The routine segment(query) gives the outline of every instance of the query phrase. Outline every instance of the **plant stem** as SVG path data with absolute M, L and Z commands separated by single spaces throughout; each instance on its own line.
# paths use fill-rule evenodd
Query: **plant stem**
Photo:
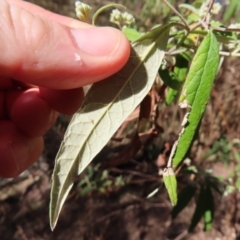
M 178 16 L 186 27 L 188 30 L 189 28 L 189 27 L 186 21 L 178 11 L 166 0 L 163 0 L 166 5 Z

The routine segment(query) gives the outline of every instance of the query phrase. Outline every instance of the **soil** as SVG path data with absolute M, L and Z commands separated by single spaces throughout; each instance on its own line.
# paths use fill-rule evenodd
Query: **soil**
M 192 233 L 187 232 L 196 204 L 196 198 L 192 199 L 186 208 L 180 213 L 176 219 L 171 218 L 172 206 L 168 199 L 165 189 L 161 188 L 154 197 L 147 199 L 147 195 L 162 184 L 158 172 L 157 164 L 164 165 L 164 161 L 157 162 L 158 157 L 177 134 L 179 122 L 182 117 L 176 106 L 169 109 L 163 107 L 159 117 L 160 124 L 164 131 L 159 134 L 144 151 L 138 152 L 137 156 L 124 164 L 109 165 L 109 160 L 124 147 L 127 142 L 119 144 L 115 142 L 109 143 L 93 162 L 92 167 L 100 162 L 104 162 L 109 175 L 108 179 L 115 180 L 119 175 L 123 175 L 122 186 L 108 185 L 99 191 L 100 187 L 88 192 L 83 197 L 81 192 L 84 188 L 77 185 L 85 176 L 89 176 L 87 172 L 77 179 L 60 215 L 56 229 L 52 232 L 49 225 L 48 213 L 52 171 L 54 166 L 54 159 L 62 139 L 65 126 L 69 120 L 67 117 L 61 116 L 55 127 L 49 131 L 45 138 L 45 150 L 39 161 L 18 177 L 14 179 L 1 179 L 0 184 L 0 240 L 125 240 L 151 240 L 155 239 L 170 240 L 233 240 L 240 239 L 240 219 L 239 192 L 235 192 L 226 196 L 214 192 L 215 214 L 212 229 L 207 232 L 203 231 L 203 225 L 201 221 Z M 231 156 L 232 152 L 228 153 L 230 160 L 226 166 L 222 155 L 217 163 L 213 164 L 209 161 L 204 162 L 208 158 L 204 155 L 213 146 L 216 141 L 225 137 L 230 141 L 234 139 L 240 139 L 240 89 L 239 85 L 240 65 L 239 59 L 226 60 L 215 84 L 209 104 L 201 126 L 198 141 L 194 146 L 190 155 L 196 163 L 206 168 L 212 168 L 214 175 L 228 179 L 233 170 L 239 165 Z M 74 17 L 74 0 L 31 0 L 33 2 L 58 13 Z M 186 179 L 179 177 L 179 190 L 183 187 Z M 100 1 L 90 1 L 95 7 L 101 4 Z M 96 183 L 99 177 L 98 173 L 94 173 Z M 140 8 L 140 0 L 136 7 Z

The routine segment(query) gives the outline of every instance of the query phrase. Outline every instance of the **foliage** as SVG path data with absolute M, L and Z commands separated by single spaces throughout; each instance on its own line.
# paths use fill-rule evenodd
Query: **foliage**
M 105 170 L 101 171 L 100 168 L 100 164 L 98 164 L 94 166 L 88 166 L 85 173 L 84 177 L 78 182 L 77 187 L 78 187 L 80 191 L 80 195 L 84 196 L 94 191 L 95 191 L 103 193 L 109 191 L 111 188 L 123 186 L 128 182 L 120 175 L 115 178 L 110 178 L 108 170 Z
M 140 105 L 137 127 L 131 145 L 136 147 L 134 153 L 141 148 L 142 142 L 141 135 L 149 130 L 147 126 L 151 125 L 151 132 L 159 131 L 158 123 L 152 113 L 156 113 L 159 98 L 164 100 L 164 90 L 166 90 L 165 101 L 167 105 L 175 104 L 175 98 L 179 95 L 179 107 L 185 109 L 185 117 L 180 125 L 182 129 L 172 147 L 166 168 L 163 171 L 163 179 L 171 201 L 174 206 L 172 216 L 175 217 L 197 195 L 196 208 L 189 227 L 189 232 L 193 231 L 203 216 L 205 230 L 210 230 L 214 214 L 214 205 L 213 190 L 221 194 L 224 192 L 218 188 L 222 181 L 211 174 L 201 166 L 182 167 L 198 134 L 198 130 L 210 96 L 214 80 L 222 64 L 224 57 L 229 56 L 240 57 L 239 28 L 237 24 L 226 27 L 220 21 L 214 21 L 213 16 L 218 14 L 221 9 L 221 5 L 212 1 L 196 1 L 191 4 L 179 4 L 180 13 L 167 0 L 163 0 L 169 8 L 166 12 L 172 10 L 175 14 L 167 24 L 157 25 L 145 33 L 140 32 L 133 15 L 114 9 L 109 20 L 118 26 L 130 41 L 132 49 L 130 58 L 126 65 L 117 73 L 104 81 L 93 84 L 86 96 L 82 106 L 74 116 L 68 127 L 56 158 L 51 194 L 50 213 L 50 222 L 52 229 L 55 227 L 59 214 L 77 175 L 82 172 L 105 145 L 136 107 Z M 81 19 L 88 21 L 91 8 L 85 4 L 77 3 L 77 12 Z M 185 188 L 177 195 L 176 174 L 186 176 L 189 180 Z M 96 187 L 87 184 L 89 178 L 85 178 L 78 184 L 85 187 L 85 193 Z M 107 171 L 100 178 L 98 188 L 103 189 L 111 183 L 107 181 L 103 184 L 102 180 L 107 179 Z M 100 12 L 114 5 L 110 4 L 97 11 L 93 17 L 93 25 Z M 150 94 L 152 104 L 145 105 L 149 93 L 154 93 L 158 98 Z M 147 1 L 146 4 L 158 4 L 160 1 Z M 228 19 L 234 12 L 226 13 L 225 18 Z M 93 176 L 93 169 L 89 168 L 89 177 Z M 149 8 L 145 5 L 142 14 Z M 159 82 L 159 75 L 163 82 Z
M 222 180 L 212 176 L 208 170 L 204 170 L 201 166 L 195 167 L 191 166 L 184 170 L 181 174 L 190 176 L 190 180 L 183 189 L 179 192 L 178 197 L 178 201 L 172 212 L 172 218 L 176 218 L 179 213 L 186 207 L 193 198 L 195 198 L 196 206 L 195 210 L 192 217 L 190 225 L 188 231 L 192 232 L 202 218 L 203 218 L 204 222 L 204 231 L 210 230 L 213 222 L 214 212 L 214 194 L 218 194 L 222 195 L 227 184 Z

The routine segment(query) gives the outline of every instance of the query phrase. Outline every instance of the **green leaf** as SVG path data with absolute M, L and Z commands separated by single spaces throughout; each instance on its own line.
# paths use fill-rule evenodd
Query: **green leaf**
M 229 5 L 228 5 L 224 14 L 223 21 L 225 22 L 229 20 L 230 20 L 230 18 L 234 17 L 235 13 L 240 9 L 240 1 L 238 0 L 231 0 L 230 2 L 229 0 Z
M 171 16 L 170 21 L 174 22 L 178 22 L 179 21 L 180 23 L 181 20 L 179 16 Z
M 167 70 L 169 69 L 163 69 L 165 70 L 160 69 L 159 72 L 159 74 L 164 83 L 169 87 L 175 90 L 179 90 L 182 84 L 181 80 L 180 82 L 177 76 L 174 72 Z
M 178 200 L 177 197 L 177 183 L 175 174 L 172 168 L 170 167 L 164 169 L 163 176 L 164 183 L 166 188 L 171 202 L 174 207 L 176 205 Z
M 189 54 L 185 53 L 181 54 L 178 54 L 176 57 L 176 64 L 174 68 L 174 73 L 179 77 L 177 78 L 181 81 L 184 81 L 186 77 L 188 70 L 190 59 L 190 58 Z
M 197 189 L 196 183 L 195 182 L 191 182 L 179 193 L 178 198 L 178 200 L 177 205 L 173 208 L 172 215 L 173 220 L 188 204 L 195 194 Z
M 218 43 L 214 34 L 210 32 L 206 35 L 204 39 L 200 45 L 194 57 L 186 80 L 183 86 L 182 93 L 179 100 L 180 104 L 185 104 L 190 107 L 190 111 L 188 116 L 187 123 L 185 127 L 180 134 L 176 151 L 173 158 L 173 164 L 175 167 L 180 164 L 186 155 L 190 148 L 195 136 L 206 108 L 207 103 L 210 96 L 212 85 L 218 70 L 219 56 L 219 50 Z
M 191 3 L 194 7 L 198 9 L 202 6 L 203 2 L 203 0 L 197 0 Z
M 187 17 L 188 23 L 189 25 L 194 22 L 197 22 L 199 19 L 199 15 L 197 14 L 193 14 L 195 13 L 191 14 Z
M 213 32 L 217 38 L 219 42 L 227 44 L 232 42 L 233 44 L 235 40 L 236 44 L 237 43 L 238 37 L 236 33 L 232 32 L 223 31 L 215 30 L 214 28 Z M 215 21 L 211 21 L 211 26 L 222 27 L 222 28 L 226 28 L 226 26 L 224 26 L 221 22 Z
M 182 3 L 184 4 L 179 4 L 179 6 L 177 7 L 181 8 L 186 9 L 196 14 L 198 14 L 199 10 L 198 12 L 198 8 L 197 10 L 193 5 L 187 4 Z
M 165 101 L 166 105 L 169 105 L 175 100 L 178 95 L 178 91 L 171 88 L 169 88 L 166 95 Z
M 56 157 L 51 193 L 50 212 L 50 220 L 51 228 L 54 229 L 61 209 L 73 184 L 75 177 L 81 173 L 108 141 L 128 116 L 137 106 L 147 94 L 151 88 L 163 59 L 168 39 L 169 24 L 152 30 L 132 43 L 132 48 L 131 55 L 126 65 L 116 74 L 102 81 L 93 84 L 86 97 L 81 107 L 73 117 L 66 132 L 58 153 Z
M 206 197 L 204 213 L 204 231 L 208 231 L 211 230 L 213 220 L 214 216 L 214 200 L 211 189 L 209 186 L 207 186 L 205 195 Z
M 86 187 L 81 189 L 80 194 L 81 196 L 85 196 L 86 195 L 92 191 L 94 190 L 91 185 L 87 185 Z
M 197 225 L 200 221 L 204 214 L 206 199 L 206 187 L 205 185 L 201 187 L 200 191 L 196 205 L 196 208 L 192 218 L 191 223 L 188 230 L 190 232 L 192 232 Z
M 138 38 L 142 36 L 143 35 L 136 30 L 132 28 L 126 27 L 125 26 L 122 30 L 122 31 L 128 39 L 128 40 L 133 41 L 137 40 Z
M 168 89 L 167 94 L 165 100 L 166 104 L 169 105 L 173 102 L 178 95 L 180 88 L 182 85 L 184 80 L 185 80 L 188 70 L 189 63 L 190 59 L 189 55 L 185 53 L 181 54 L 178 54 L 176 57 L 176 63 L 174 69 L 174 74 L 176 74 L 178 82 L 179 85 L 177 89 L 171 88 Z
M 228 44 L 233 43 L 237 43 L 237 38 L 236 34 L 227 32 L 228 33 L 224 32 L 220 34 L 220 32 L 215 30 L 213 30 L 213 32 L 215 35 L 219 43 Z M 191 37 L 191 35 L 195 35 L 199 34 L 203 36 L 205 36 L 209 33 L 207 31 L 203 30 L 197 30 L 199 29 L 192 31 L 189 35 L 190 39 Z
M 213 220 L 214 214 L 214 199 L 213 197 L 211 188 L 207 185 L 203 185 L 200 190 L 200 191 L 196 205 L 196 208 L 193 216 L 191 222 L 189 229 L 189 233 L 190 231 L 191 233 L 200 221 L 203 216 L 204 219 L 204 229 L 205 231 L 209 231 L 211 228 Z

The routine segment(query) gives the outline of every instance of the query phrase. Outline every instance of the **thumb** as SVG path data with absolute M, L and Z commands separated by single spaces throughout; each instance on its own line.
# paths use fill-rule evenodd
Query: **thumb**
M 57 89 L 65 89 L 76 88 L 105 78 L 111 75 L 120 69 L 126 62 L 129 56 L 130 49 L 128 41 L 120 31 L 109 27 L 101 28 L 97 28 L 90 25 L 86 28 L 86 23 L 79 23 L 79 28 L 71 28 L 64 24 L 52 20 L 51 13 L 45 15 L 36 13 L 34 6 L 31 12 L 31 5 L 23 6 L 28 3 L 21 2 L 20 7 L 17 1 L 0 0 L 0 20 L 1 24 L 0 33 L 0 49 L 1 53 L 0 64 L 0 74 L 3 77 L 17 80 L 40 86 Z

